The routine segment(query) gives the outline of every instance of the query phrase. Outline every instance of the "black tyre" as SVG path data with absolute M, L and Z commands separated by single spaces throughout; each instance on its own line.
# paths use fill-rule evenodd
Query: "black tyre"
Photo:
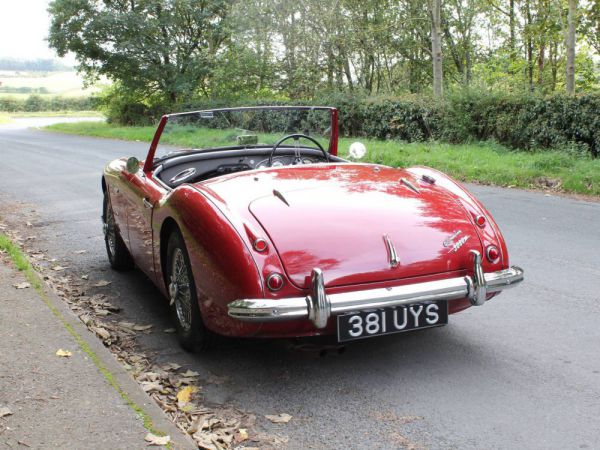
M 205 326 L 202 319 L 197 297 L 195 284 L 187 250 L 182 237 L 179 231 L 174 231 L 169 238 L 167 250 L 166 271 L 165 270 L 170 303 L 171 313 L 175 322 L 179 342 L 184 349 L 191 352 L 205 349 L 211 345 L 214 336 Z
M 128 270 L 133 268 L 134 266 L 133 260 L 127 248 L 120 235 L 115 223 L 113 211 L 108 194 L 104 193 L 103 212 L 103 222 L 104 238 L 108 257 L 111 267 L 116 270 Z

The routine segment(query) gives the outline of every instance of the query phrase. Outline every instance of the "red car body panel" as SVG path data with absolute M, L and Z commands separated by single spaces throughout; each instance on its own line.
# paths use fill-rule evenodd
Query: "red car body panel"
M 502 257 L 495 263 L 483 260 L 485 272 L 508 268 L 508 255 L 505 242 L 495 222 L 482 205 L 458 183 L 442 173 L 426 167 L 398 169 L 372 164 L 337 163 L 250 170 L 168 189 L 153 176 L 152 159 L 166 121 L 163 117 L 142 171 L 132 174 L 127 171 L 125 159 L 115 160 L 105 168 L 103 185 L 108 193 L 120 234 L 139 268 L 167 295 L 164 273 L 165 248 L 169 227 L 179 227 L 188 250 L 203 320 L 210 330 L 228 336 L 292 337 L 335 333 L 335 317 L 330 318 L 327 327 L 319 330 L 308 320 L 260 323 L 239 321 L 228 316 L 227 305 L 234 300 L 248 298 L 275 298 L 307 296 L 311 269 L 318 266 L 324 271 L 326 291 L 333 293 L 401 285 L 467 275 L 472 270 L 469 250 L 483 251 L 489 245 L 497 245 Z M 383 234 L 388 235 L 396 245 L 402 263 L 397 267 L 389 267 Z M 267 276 L 274 272 L 282 274 L 286 283 L 280 291 L 272 292 L 264 287 Z M 469 238 L 456 251 L 444 241 L 458 232 Z M 467 298 L 449 302 L 449 314 L 455 313 L 471 306 Z M 266 239 L 268 246 L 264 252 L 255 251 L 252 243 L 258 238 Z M 484 228 L 475 225 L 475 217 L 482 214 L 487 218 Z M 337 113 L 336 117 L 332 150 L 337 152 Z M 422 175 L 434 177 L 435 183 L 424 182 Z M 417 189 L 417 193 L 402 178 Z

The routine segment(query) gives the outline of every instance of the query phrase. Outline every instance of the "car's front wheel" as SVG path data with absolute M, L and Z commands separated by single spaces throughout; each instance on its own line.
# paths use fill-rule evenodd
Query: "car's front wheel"
M 192 351 L 207 348 L 213 335 L 206 328 L 203 322 L 200 311 L 196 292 L 196 288 L 186 247 L 181 234 L 176 231 L 171 234 L 168 242 L 167 255 L 166 276 L 171 310 L 173 318 L 176 324 L 177 333 L 180 344 L 185 350 Z
M 115 223 L 113 211 L 108 193 L 104 193 L 103 212 L 103 224 L 104 238 L 108 257 L 111 267 L 116 270 L 125 270 L 133 268 L 134 266 L 133 260 L 123 240 Z

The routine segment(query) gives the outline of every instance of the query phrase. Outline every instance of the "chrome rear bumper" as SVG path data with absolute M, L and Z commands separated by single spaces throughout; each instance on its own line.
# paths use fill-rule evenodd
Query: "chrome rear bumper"
M 484 305 L 487 295 L 513 286 L 523 281 L 523 270 L 516 266 L 496 272 L 483 273 L 481 253 L 473 250 L 474 275 L 386 288 L 381 288 L 333 294 L 326 294 L 322 270 L 318 268 L 312 269 L 311 292 L 309 296 L 277 299 L 244 299 L 234 301 L 228 304 L 228 313 L 230 317 L 249 322 L 263 322 L 308 319 L 319 329 L 324 329 L 330 316 L 354 311 L 403 305 L 420 302 L 440 300 L 452 300 L 468 298 L 473 305 Z

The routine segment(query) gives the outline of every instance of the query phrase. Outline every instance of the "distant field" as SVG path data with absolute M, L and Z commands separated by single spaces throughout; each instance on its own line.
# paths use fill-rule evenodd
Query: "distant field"
M 368 150 L 365 161 L 397 167 L 406 167 L 414 165 L 424 165 L 436 168 L 460 180 L 493 185 L 527 188 L 553 189 L 559 191 L 589 195 L 600 196 L 600 159 L 593 159 L 557 151 L 542 151 L 536 152 L 511 150 L 495 143 L 485 142 L 469 144 L 419 143 L 408 143 L 370 139 L 358 139 L 340 138 L 340 156 L 347 156 L 348 147 L 352 141 L 359 140 L 365 144 Z M 50 125 L 47 129 L 64 133 L 139 141 L 151 141 L 156 127 L 123 127 L 100 122 L 82 122 L 76 123 Z M 231 133 L 217 130 L 198 129 L 196 133 L 174 133 L 168 136 L 165 143 L 200 148 L 208 146 L 231 145 Z
M 84 88 L 83 81 L 81 77 L 75 72 L 28 72 L 0 71 L 0 96 L 4 97 L 23 98 L 28 98 L 31 92 L 20 93 L 8 92 L 2 92 L 3 90 L 12 90 L 21 88 L 37 90 L 41 88 L 48 93 L 38 94 L 44 97 L 60 96 L 67 97 L 75 97 L 88 96 L 98 90 L 98 88 Z

